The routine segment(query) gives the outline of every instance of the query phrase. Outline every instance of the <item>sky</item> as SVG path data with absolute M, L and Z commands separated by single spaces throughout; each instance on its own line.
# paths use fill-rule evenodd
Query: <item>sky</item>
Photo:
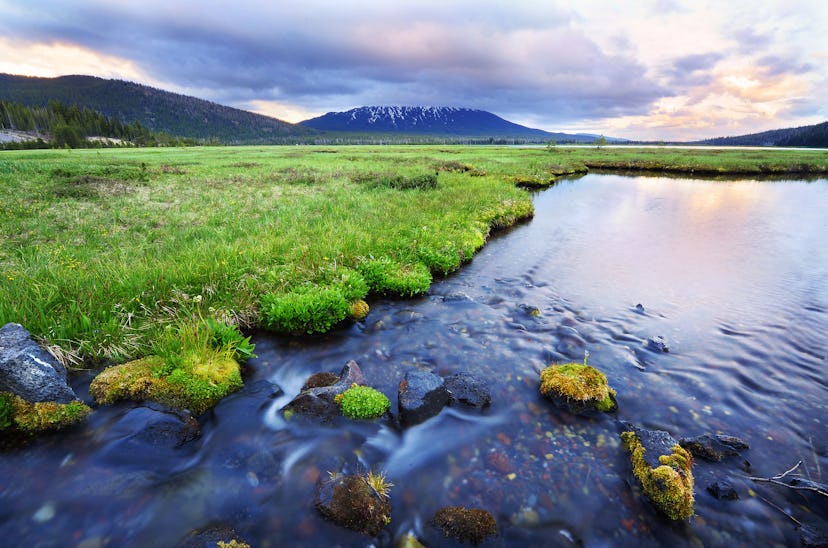
M 82 74 L 133 81 L 296 122 L 329 112 L 371 105 L 450 106 L 488 110 L 508 120 L 549 131 L 588 132 L 629 139 L 690 140 L 819 123 L 828 119 L 828 0 L 580 0 L 576 1 L 402 0 L 297 1 L 251 0 L 0 0 L 0 72 L 41 77 Z

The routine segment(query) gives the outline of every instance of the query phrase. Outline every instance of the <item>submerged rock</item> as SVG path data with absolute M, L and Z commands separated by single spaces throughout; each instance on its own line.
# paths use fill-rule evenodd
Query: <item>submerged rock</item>
M 707 491 L 716 498 L 720 500 L 737 500 L 739 497 L 734 487 L 728 481 L 717 481 L 705 487 Z
M 79 399 L 67 383 L 67 370 L 53 356 L 41 348 L 31 337 L 30 333 L 21 324 L 9 323 L 0 328 L 0 390 L 14 394 L 29 402 L 55 402 L 65 404 Z
M 693 454 L 693 456 L 713 462 L 720 462 L 724 457 L 738 456 L 741 451 L 749 448 L 749 444 L 736 437 L 727 435 L 717 434 L 715 435 L 706 434 L 690 438 L 680 438 L 679 445 Z
M 332 474 L 317 484 L 314 500 L 315 507 L 325 518 L 341 526 L 375 537 L 391 520 L 391 507 L 388 495 L 389 484 L 380 475 L 350 475 Z
M 420 423 L 438 414 L 449 403 L 450 395 L 445 385 L 445 379 L 428 371 L 408 371 L 399 385 L 398 392 L 398 402 L 400 423 L 404 426 L 412 426 Z
M 661 336 L 656 336 L 654 337 L 650 337 L 646 342 L 646 348 L 654 352 L 661 353 L 669 353 L 669 347 L 665 338 Z
M 486 538 L 497 534 L 497 522 L 490 512 L 482 509 L 471 509 L 458 506 L 447 506 L 438 510 L 432 518 L 431 523 L 440 529 L 446 537 L 453 537 L 462 543 L 468 541 L 472 544 L 478 545 Z
M 245 541 L 240 539 L 239 535 L 229 526 L 222 526 L 212 526 L 192 531 L 175 545 L 175 548 L 211 548 L 215 547 L 228 548 L 250 548 L 250 544 Z
M 485 382 L 471 374 L 464 372 L 460 372 L 449 376 L 445 378 L 445 386 L 450 395 L 450 400 L 452 404 L 457 403 L 478 409 L 483 409 L 489 406 L 491 402 L 491 395 Z
M 595 409 L 604 412 L 612 412 L 618 409 L 615 399 L 616 392 L 608 386 L 606 376 L 601 372 L 591 366 L 578 363 L 570 363 L 562 365 L 551 365 L 540 372 L 540 393 L 560 407 L 564 407 L 575 414 Z
M 655 506 L 669 518 L 675 520 L 689 519 L 693 514 L 694 498 L 694 482 L 691 469 L 692 463 L 692 456 L 675 441 L 667 432 L 636 427 L 627 423 L 623 423 L 625 431 L 620 435 L 625 449 L 630 452 L 630 459 L 634 476 L 640 482 L 645 494 Z
M 342 394 L 354 384 L 361 384 L 365 381 L 358 363 L 350 359 L 345 365 L 338 376 L 328 373 L 318 373 L 311 376 L 305 384 L 302 391 L 290 402 L 281 409 L 282 413 L 288 418 L 294 413 L 323 418 L 331 418 L 340 414 L 341 410 L 339 404 L 334 400 L 338 395 Z

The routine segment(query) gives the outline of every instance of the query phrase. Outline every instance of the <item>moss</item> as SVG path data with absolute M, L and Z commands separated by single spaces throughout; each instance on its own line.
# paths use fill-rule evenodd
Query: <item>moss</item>
M 0 393 L 0 429 L 15 428 L 26 433 L 34 433 L 49 430 L 58 430 L 74 424 L 86 418 L 92 410 L 79 400 L 67 403 L 47 402 L 29 402 L 18 396 L 10 393 Z
M 575 362 L 562 365 L 551 365 L 540 372 L 540 390 L 541 394 L 554 400 L 561 399 L 570 404 L 575 408 L 591 407 L 604 412 L 613 412 L 617 407 L 615 399 L 616 392 L 608 386 L 605 374 L 588 365 Z
M 432 519 L 432 523 L 443 531 L 446 537 L 453 537 L 463 542 L 467 540 L 474 545 L 479 545 L 487 536 L 493 536 L 497 534 L 497 528 L 495 519 L 489 512 L 481 509 L 472 509 L 456 506 L 448 506 L 438 510 Z
M 201 414 L 214 406 L 223 397 L 241 388 L 243 386 L 238 362 L 224 354 L 218 352 L 211 355 L 203 355 L 191 354 L 183 357 L 178 367 L 169 370 L 168 365 L 162 357 L 152 356 L 108 368 L 98 375 L 90 385 L 90 392 L 99 404 L 109 404 L 125 399 L 142 401 L 147 400 L 157 401 L 172 407 L 189 409 L 195 414 Z
M 13 422 L 14 414 L 13 401 L 11 395 L 6 393 L 0 393 L 0 430 L 5 429 L 11 426 Z
M 358 299 L 350 303 L 350 317 L 357 321 L 363 320 L 368 314 L 370 309 L 368 304 L 362 299 Z
M 343 415 L 352 419 L 372 419 L 380 417 L 390 408 L 390 401 L 385 395 L 372 387 L 355 385 L 342 393 L 340 401 Z
M 634 474 L 641 484 L 645 495 L 669 518 L 675 520 L 689 519 L 693 514 L 694 497 L 693 490 L 694 482 L 691 469 L 692 459 L 689 453 L 678 445 L 673 445 L 671 455 L 660 455 L 658 459 L 660 464 L 657 468 L 651 468 L 644 459 L 645 449 L 634 432 L 628 431 L 621 434 L 621 438 L 625 449 L 631 452 L 631 461 Z

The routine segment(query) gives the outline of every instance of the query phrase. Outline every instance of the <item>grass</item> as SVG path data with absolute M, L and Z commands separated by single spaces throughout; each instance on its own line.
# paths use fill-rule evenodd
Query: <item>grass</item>
M 493 231 L 533 215 L 530 195 L 516 186 L 517 180 L 547 181 L 560 174 L 599 167 L 721 172 L 828 171 L 826 152 L 763 151 L 690 152 L 667 149 L 600 149 L 414 146 L 321 148 L 310 147 L 271 147 L 18 151 L 0 152 L 0 323 L 21 322 L 68 365 L 83 366 L 122 362 L 155 354 L 154 347 L 169 329 L 206 319 L 244 327 L 268 327 L 290 332 L 323 332 L 351 315 L 353 305 L 370 294 L 409 296 L 426 291 L 434 276 L 446 275 L 471 258 Z

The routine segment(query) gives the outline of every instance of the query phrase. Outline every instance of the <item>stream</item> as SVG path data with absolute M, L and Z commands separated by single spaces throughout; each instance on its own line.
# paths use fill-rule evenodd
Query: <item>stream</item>
M 458 545 L 428 524 L 437 508 L 453 505 L 487 509 L 496 518 L 499 532 L 482 546 L 799 546 L 800 532 L 787 514 L 828 534 L 828 501 L 818 496 L 748 479 L 778 475 L 802 460 L 800 474 L 828 483 L 828 213 L 828 181 L 716 181 L 591 174 L 535 194 L 535 219 L 493 237 L 468 266 L 434 284 L 427 296 L 409 300 L 371 300 L 369 317 L 325 335 L 300 339 L 255 333 L 257 358 L 248 362 L 244 387 L 199 419 L 200 429 L 153 404 L 125 403 L 96 409 L 85 424 L 0 454 L 0 538 L 18 546 L 175 546 L 193 529 L 228 527 L 253 546 L 390 546 L 409 532 L 428 546 Z M 313 372 L 339 371 L 348 360 L 358 361 L 368 383 L 388 395 L 396 416 L 397 388 L 406 371 L 424 369 L 443 376 L 467 371 L 489 384 L 493 404 L 483 411 L 453 405 L 420 425 L 401 429 L 390 421 L 336 421 L 326 424 L 300 417 L 286 421 L 279 412 Z M 719 433 L 737 436 L 751 444 L 748 450 L 717 463 L 695 459 L 696 516 L 682 523 L 663 518 L 642 495 L 619 440 L 620 420 L 667 432 L 677 438 Z M 375 539 L 326 522 L 313 507 L 314 485 L 330 471 L 385 473 L 391 487 L 392 522 Z M 588 363 L 604 372 L 617 393 L 618 413 L 583 417 L 558 409 L 538 394 L 538 372 L 551 363 L 583 362 L 588 351 Z M 718 500 L 705 489 L 718 480 L 734 486 L 738 500 Z M 87 402 L 89 375 L 78 375 L 72 385 Z M 647 343 L 661 336 L 670 350 L 665 352 Z

